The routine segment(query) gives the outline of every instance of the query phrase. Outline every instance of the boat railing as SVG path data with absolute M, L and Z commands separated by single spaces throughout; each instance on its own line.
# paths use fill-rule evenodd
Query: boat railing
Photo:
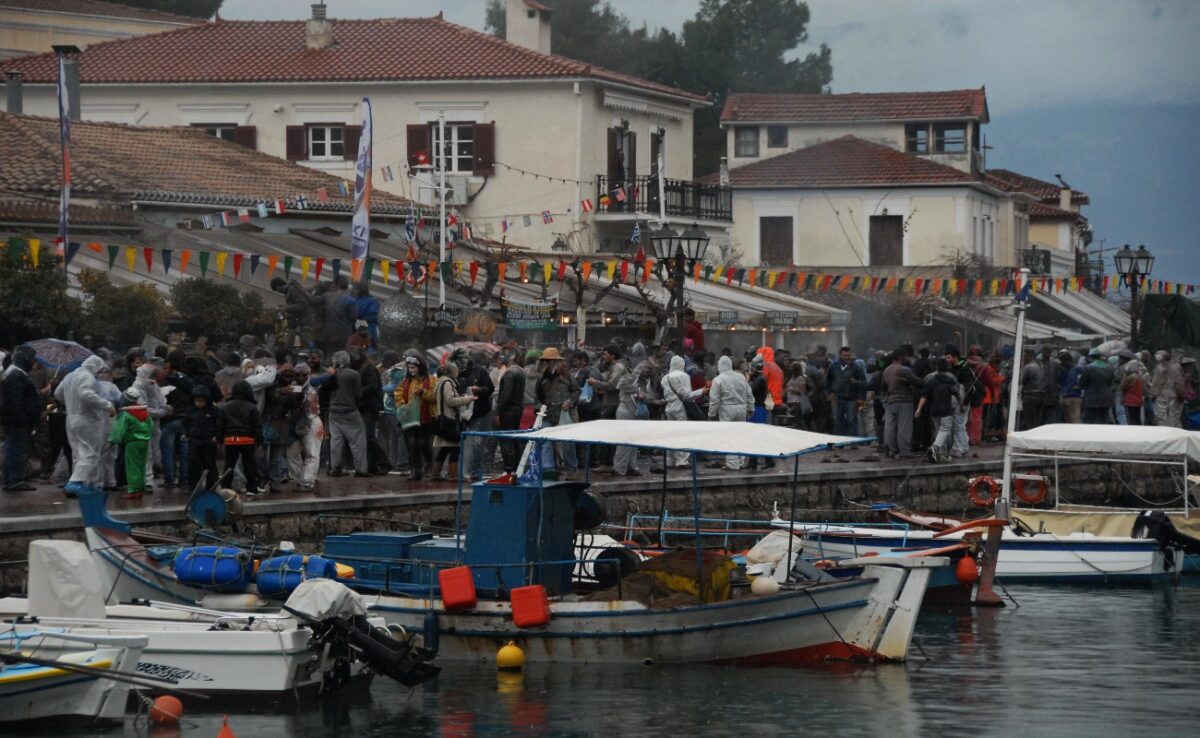
M 594 560 L 584 559 L 536 560 L 510 563 L 491 563 L 485 564 L 469 563 L 461 559 L 450 561 L 430 561 L 422 559 L 355 556 L 353 560 L 384 565 L 384 578 L 379 589 L 383 593 L 426 594 L 431 597 L 439 590 L 437 574 L 440 570 L 468 566 L 474 570 L 493 570 L 498 581 L 503 582 L 502 572 L 513 569 L 524 570 L 524 585 L 535 584 L 537 579 L 536 573 L 544 567 L 565 566 L 579 567 L 595 564 Z M 360 585 L 372 588 L 375 580 L 360 580 Z M 414 576 L 414 569 L 427 571 L 428 577 Z
M 728 550 L 736 539 L 754 536 L 762 537 L 776 530 L 789 530 L 799 535 L 809 531 L 826 532 L 852 533 L 854 528 L 864 528 L 905 531 L 904 545 L 907 545 L 907 534 L 909 527 L 906 523 L 894 522 L 863 523 L 859 522 L 824 522 L 816 523 L 796 522 L 790 523 L 777 519 L 769 521 L 726 518 L 708 518 L 700 517 L 699 535 L 701 539 L 719 539 L 721 547 Z M 679 516 L 640 514 L 629 514 L 626 525 L 604 524 L 610 530 L 634 533 L 654 534 L 657 545 L 664 547 L 671 546 L 670 540 L 693 539 L 697 536 L 696 518 Z

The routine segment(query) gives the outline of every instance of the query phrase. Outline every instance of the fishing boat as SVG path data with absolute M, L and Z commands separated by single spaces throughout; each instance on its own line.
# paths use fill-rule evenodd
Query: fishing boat
M 193 693 L 260 698 L 294 698 L 370 682 L 375 673 L 386 675 L 411 686 L 438 673 L 427 654 L 402 633 L 392 634 L 380 618 L 370 618 L 360 598 L 344 586 L 326 578 L 300 583 L 280 611 L 245 613 L 225 612 L 168 603 L 140 603 L 106 607 L 97 586 L 99 579 L 85 545 L 74 541 L 33 541 L 30 550 L 29 597 L 0 599 L 0 636 L 22 638 L 41 631 L 88 637 L 144 636 L 149 640 L 135 662 L 137 674 L 173 679 Z M 43 653 L 65 655 L 79 649 L 72 640 L 60 640 L 42 645 Z
M 19 726 L 29 727 L 78 723 L 95 726 L 122 722 L 127 699 L 131 686 L 150 682 L 136 679 L 134 669 L 148 640 L 145 636 L 128 634 L 120 636 L 102 635 L 78 636 L 52 632 L 36 631 L 21 639 L 0 634 L 0 730 L 9 730 Z M 46 645 L 55 643 L 70 644 L 78 651 L 58 660 L 45 657 Z M 36 656 L 21 650 L 30 647 Z

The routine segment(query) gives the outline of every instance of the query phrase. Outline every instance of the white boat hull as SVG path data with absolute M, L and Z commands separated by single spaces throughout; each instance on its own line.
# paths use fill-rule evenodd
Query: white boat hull
M 372 612 L 413 632 L 424 632 L 428 612 L 437 615 L 439 659 L 481 661 L 493 659 L 498 649 L 510 640 L 519 644 L 530 662 L 791 664 L 814 663 L 832 660 L 905 660 L 919 608 L 935 559 L 927 564 L 868 566 L 860 579 L 790 588 L 766 597 L 745 596 L 719 603 L 669 609 L 649 609 L 636 602 L 551 602 L 551 621 L 543 627 L 520 629 L 513 624 L 509 602 L 486 602 L 469 611 L 446 613 L 440 601 L 388 596 L 367 597 Z
M 59 721 L 74 718 L 81 722 L 97 722 L 108 723 L 121 721 L 124 716 L 128 686 L 99 677 L 69 672 L 54 673 L 48 669 L 32 669 L 27 675 L 0 670 L 0 725 L 45 720 Z M 85 666 L 100 666 L 106 670 L 115 669 L 122 663 L 124 649 L 104 648 L 88 652 L 85 658 L 76 658 L 71 660 Z M 57 655 L 43 655 L 42 658 L 55 658 Z M 39 648 L 39 655 L 45 650 Z

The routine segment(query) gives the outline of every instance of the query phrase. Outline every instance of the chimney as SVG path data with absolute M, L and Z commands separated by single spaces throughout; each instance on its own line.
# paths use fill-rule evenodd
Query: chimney
M 507 0 L 506 11 L 506 39 L 511 43 L 546 54 L 551 53 L 551 9 L 536 0 Z
M 311 50 L 321 50 L 329 48 L 333 44 L 332 25 L 327 19 L 326 13 L 327 9 L 323 2 L 311 5 L 312 17 L 306 23 L 306 49 Z
M 68 102 L 68 119 L 77 122 L 81 120 L 80 82 L 79 67 L 79 58 L 81 51 L 76 45 L 53 45 L 53 49 L 64 62 L 63 68 Z
M 22 87 L 23 75 L 20 71 L 14 70 L 7 71 L 6 88 L 6 112 L 19 114 L 23 112 L 23 92 Z
M 1059 193 L 1059 208 L 1065 210 L 1072 210 L 1072 189 L 1065 187 L 1061 187 Z

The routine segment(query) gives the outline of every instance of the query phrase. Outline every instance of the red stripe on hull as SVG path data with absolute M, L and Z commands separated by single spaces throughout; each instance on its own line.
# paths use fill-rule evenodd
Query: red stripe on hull
M 878 654 L 857 646 L 839 641 L 783 651 L 757 655 L 716 660 L 706 663 L 743 666 L 787 666 L 819 664 L 831 661 L 873 661 L 884 660 Z

